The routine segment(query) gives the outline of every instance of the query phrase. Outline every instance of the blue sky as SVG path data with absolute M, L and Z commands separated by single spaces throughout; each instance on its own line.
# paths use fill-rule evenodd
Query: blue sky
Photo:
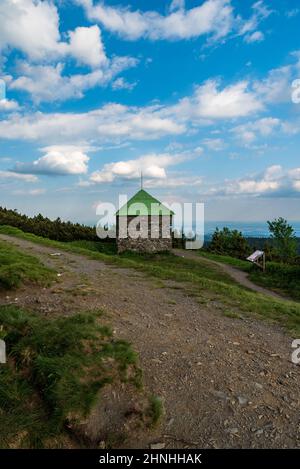
M 299 154 L 300 132 L 300 85 L 296 80 L 300 78 L 300 5 L 298 0 L 190 0 L 158 1 L 38 0 L 2 0 L 0 6 L 0 84 L 0 204 L 30 214 L 39 213 L 89 223 L 96 222 L 95 206 L 100 202 L 116 202 L 119 193 L 131 195 L 138 189 L 140 172 L 144 172 L 145 188 L 165 202 L 205 202 L 207 220 L 264 220 L 280 216 L 300 221 L 300 167 Z

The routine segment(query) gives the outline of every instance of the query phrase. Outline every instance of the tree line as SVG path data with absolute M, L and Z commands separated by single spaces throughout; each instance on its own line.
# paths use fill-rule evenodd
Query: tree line
M 281 217 L 272 221 L 267 221 L 268 225 L 270 237 L 264 243 L 263 249 L 265 252 L 267 260 L 279 261 L 283 263 L 300 263 L 300 257 L 298 254 L 298 247 L 299 241 L 296 236 L 294 229 L 284 218 Z M 223 229 L 216 229 L 208 246 L 208 251 L 219 254 L 228 255 L 237 258 L 244 259 L 250 254 L 254 247 L 250 245 L 248 241 L 239 230 L 232 230 L 225 226 Z
M 9 225 L 21 229 L 22 231 L 32 233 L 38 236 L 46 237 L 53 240 L 67 242 L 80 240 L 93 241 L 100 241 L 97 236 L 95 227 L 91 227 L 77 223 L 73 223 L 69 221 L 65 222 L 59 218 L 52 220 L 39 214 L 33 217 L 29 217 L 26 215 L 20 214 L 17 210 L 13 210 L 0 207 L 0 225 Z

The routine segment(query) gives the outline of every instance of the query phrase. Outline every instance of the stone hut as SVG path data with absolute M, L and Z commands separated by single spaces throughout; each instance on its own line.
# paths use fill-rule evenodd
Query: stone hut
M 137 252 L 152 252 L 168 251 L 172 249 L 172 229 L 174 212 L 169 209 L 143 189 L 140 189 L 116 214 L 117 249 L 119 253 L 129 250 Z

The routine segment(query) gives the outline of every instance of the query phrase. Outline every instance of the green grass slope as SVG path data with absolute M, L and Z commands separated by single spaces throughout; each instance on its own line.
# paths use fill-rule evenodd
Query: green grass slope
M 215 254 L 204 251 L 199 251 L 199 256 L 215 261 L 229 265 L 249 273 L 249 279 L 258 285 L 262 286 L 286 296 L 295 301 L 300 301 L 300 265 L 296 264 L 285 264 L 277 262 L 266 262 L 266 272 L 262 272 L 257 266 L 253 265 L 249 262 L 227 256 Z
M 52 270 L 44 266 L 39 260 L 32 256 L 23 253 L 8 243 L 0 241 L 0 288 L 9 289 L 16 287 L 25 282 L 31 282 L 46 285 L 50 283 L 55 277 L 55 272 Z

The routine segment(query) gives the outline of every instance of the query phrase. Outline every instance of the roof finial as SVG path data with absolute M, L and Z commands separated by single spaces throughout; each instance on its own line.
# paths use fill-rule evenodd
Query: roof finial
M 143 173 L 141 170 L 141 190 L 143 190 Z

